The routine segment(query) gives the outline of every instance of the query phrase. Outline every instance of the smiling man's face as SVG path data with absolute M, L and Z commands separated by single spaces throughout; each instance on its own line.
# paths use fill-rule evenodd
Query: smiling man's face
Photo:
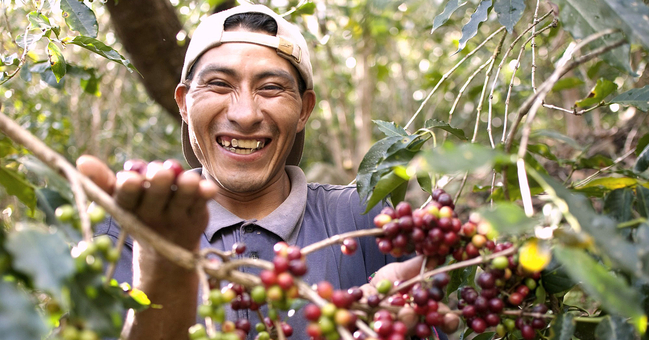
M 194 66 L 193 77 L 189 85 L 179 85 L 176 91 L 176 97 L 183 119 L 188 125 L 193 151 L 205 169 L 227 190 L 234 193 L 252 193 L 261 191 L 285 176 L 284 166 L 297 132 L 304 128 L 315 103 L 315 94 L 309 89 L 301 96 L 298 89 L 298 73 L 289 61 L 279 55 L 272 48 L 246 43 L 226 43 L 207 51 Z

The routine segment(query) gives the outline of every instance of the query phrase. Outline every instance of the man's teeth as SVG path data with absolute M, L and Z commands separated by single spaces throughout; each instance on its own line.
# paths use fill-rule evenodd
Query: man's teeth
M 231 139 L 230 141 L 219 138 L 218 142 L 225 148 L 232 152 L 239 154 L 249 154 L 259 149 L 263 148 L 265 144 L 263 141 L 259 141 L 252 139 L 248 140 L 240 139 Z

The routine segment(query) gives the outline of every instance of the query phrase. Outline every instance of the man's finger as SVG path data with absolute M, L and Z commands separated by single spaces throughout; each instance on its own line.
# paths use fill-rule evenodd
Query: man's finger
M 128 171 L 122 171 L 117 174 L 116 188 L 114 196 L 117 203 L 119 205 L 124 209 L 132 211 L 138 205 L 143 192 L 144 177 L 136 172 Z
M 95 157 L 90 155 L 82 155 L 77 159 L 76 164 L 78 170 L 93 181 L 98 186 L 110 195 L 114 192 L 116 180 L 115 174 L 102 161 Z

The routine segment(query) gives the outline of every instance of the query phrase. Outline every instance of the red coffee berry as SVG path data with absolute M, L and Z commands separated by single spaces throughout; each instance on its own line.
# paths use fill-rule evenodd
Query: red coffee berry
M 397 215 L 394 209 L 390 207 L 384 207 L 381 211 L 380 213 L 382 214 L 386 214 L 387 215 L 393 219 L 396 219 L 397 217 Z
M 324 299 L 329 300 L 330 300 L 333 294 L 333 287 L 330 282 L 324 281 L 322 281 L 317 284 L 316 292 L 317 290 L 318 295 Z
M 358 247 L 358 242 L 353 238 L 347 238 L 343 240 L 341 247 L 341 249 L 342 253 L 346 255 L 351 255 L 355 253 Z
M 521 334 L 524 340 L 533 340 L 535 337 L 535 332 L 534 328 L 530 325 L 524 324 L 521 329 Z
M 239 320 L 235 321 L 235 328 L 243 331 L 246 333 L 250 332 L 251 328 L 251 324 L 249 320 L 247 319 L 237 319 Z
M 540 318 L 534 318 L 531 323 L 532 328 L 537 329 L 542 329 L 546 327 L 546 325 L 547 325 L 545 320 Z
M 481 288 L 485 289 L 489 289 L 494 287 L 495 285 L 495 279 L 493 274 L 489 272 L 482 272 L 478 277 L 476 282 Z
M 431 196 L 432 200 L 437 201 L 438 201 L 441 194 L 445 194 L 446 193 L 443 189 L 439 188 L 433 189 Z
M 368 306 L 373 307 L 371 308 L 377 307 L 380 303 L 381 300 L 379 296 L 375 294 L 373 295 L 369 295 L 367 298 L 367 302 Z
M 321 315 L 321 309 L 317 306 L 315 304 L 309 303 L 304 308 L 304 314 L 306 319 L 310 321 L 317 322 Z
M 283 273 L 278 274 L 277 281 L 278 284 L 283 290 L 287 290 L 294 285 L 294 280 L 292 275 L 287 272 L 283 272 Z
M 475 307 L 472 305 L 466 305 L 462 310 L 462 316 L 467 319 L 470 319 L 476 316 L 477 313 Z
M 516 292 L 520 294 L 524 297 L 525 297 L 529 294 L 530 290 L 526 285 L 521 285 L 517 287 Z
M 399 218 L 399 222 L 398 223 L 401 230 L 406 231 L 412 231 L 415 226 L 414 222 L 411 216 L 407 215 Z
M 293 260 L 289 261 L 289 266 L 288 270 L 294 275 L 300 277 L 306 274 L 307 270 L 307 266 L 305 261 L 301 259 L 296 259 L 298 260 Z
M 432 327 L 439 326 L 442 324 L 444 318 L 442 314 L 440 314 L 436 311 L 429 311 L 426 315 L 425 320 L 426 324 Z
M 349 308 L 353 302 L 354 301 L 352 296 L 346 291 L 342 290 L 335 290 L 332 295 L 331 300 L 334 305 L 339 308 Z
M 246 245 L 244 243 L 238 242 L 234 244 L 233 243 L 232 250 L 235 254 L 239 255 L 244 253 L 246 249 Z
M 399 202 L 395 208 L 395 211 L 397 215 L 397 219 L 405 216 L 410 216 L 412 213 L 412 208 L 410 204 L 408 202 L 402 201 L 403 202 Z
M 485 321 L 481 318 L 476 318 L 471 321 L 470 326 L 476 333 L 483 333 L 486 329 L 487 325 Z
M 358 287 L 351 287 L 353 288 L 349 288 L 347 291 L 352 297 L 353 301 L 358 301 L 362 299 L 363 295 L 363 291 Z
M 166 169 L 172 170 L 174 172 L 174 176 L 177 177 L 181 174 L 184 170 L 181 164 L 177 160 L 173 159 L 167 159 L 163 164 L 163 168 Z
M 424 323 L 418 323 L 415 328 L 415 333 L 419 338 L 424 339 L 429 337 L 432 333 L 431 327 Z
M 287 271 L 289 266 L 289 261 L 286 257 L 280 256 L 279 255 L 274 257 L 273 261 L 275 272 L 279 274 Z
M 521 304 L 523 300 L 523 296 L 519 293 L 512 293 L 508 298 L 509 303 L 515 306 L 517 306 Z
M 392 221 L 392 217 L 390 215 L 384 214 L 379 214 L 375 216 L 373 220 L 374 225 L 378 228 L 381 228 L 388 223 Z
M 434 275 L 432 278 L 432 284 L 437 287 L 440 288 L 444 288 L 450 281 L 450 277 L 448 273 L 441 273 Z
M 504 302 L 499 298 L 493 298 L 491 299 L 490 299 L 488 304 L 489 308 L 490 311 L 494 313 L 499 313 L 503 310 L 504 306 Z
M 495 326 L 499 324 L 500 322 L 500 317 L 495 313 L 489 313 L 483 317 L 488 326 Z
M 288 324 L 282 321 L 281 326 L 282 331 L 286 337 L 290 337 L 293 333 L 293 327 Z
M 277 275 L 274 271 L 266 270 L 262 270 L 260 273 L 260 278 L 265 287 L 269 287 L 273 285 L 277 284 Z
M 147 164 L 148 163 L 143 160 L 139 159 L 135 159 L 131 160 L 127 160 L 124 164 L 123 167 L 124 171 L 131 171 L 136 172 L 142 175 L 146 173 Z

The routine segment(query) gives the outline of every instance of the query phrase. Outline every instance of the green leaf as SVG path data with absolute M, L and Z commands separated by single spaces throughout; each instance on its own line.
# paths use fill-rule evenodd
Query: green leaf
M 632 216 L 632 206 L 634 197 L 634 193 L 633 189 L 627 188 L 619 189 L 614 190 L 607 195 L 604 202 L 604 212 L 608 215 L 613 218 L 619 223 L 629 221 Z
M 89 37 L 96 38 L 98 33 L 98 26 L 96 17 L 93 11 L 85 5 L 83 1 L 73 0 L 61 0 L 60 6 L 67 25 L 74 31 L 78 31 L 81 35 Z
M 477 266 L 470 266 L 468 267 L 455 269 L 450 272 L 450 279 L 449 283 L 447 287 L 447 295 L 449 295 L 461 287 L 465 286 L 472 285 L 477 271 Z
M 595 332 L 595 338 L 598 340 L 632 340 L 636 338 L 633 326 L 627 322 L 622 317 L 614 315 L 609 315 L 604 318 L 597 326 Z
M 466 45 L 467 41 L 474 37 L 477 33 L 480 23 L 486 21 L 488 17 L 488 13 L 489 9 L 492 5 L 492 0 L 482 0 L 478 6 L 476 10 L 472 15 L 469 21 L 462 29 L 462 36 L 459 41 L 458 49 L 455 53 L 460 52 Z
M 42 14 L 36 11 L 31 11 L 27 16 L 28 20 L 30 23 L 30 28 L 34 29 L 45 30 L 49 29 L 51 28 L 51 24 L 48 18 Z
M 556 131 L 550 130 L 538 130 L 533 132 L 531 136 L 534 138 L 545 137 L 560 141 L 572 147 L 577 150 L 583 150 L 583 147 L 574 139 L 567 136 Z
M 558 81 L 557 82 L 553 87 L 552 90 L 555 91 L 560 91 L 566 89 L 570 89 L 578 87 L 584 84 L 584 81 L 578 78 L 574 77 L 566 77 L 568 78 L 563 78 Z
M 638 183 L 637 179 L 626 177 L 606 177 L 604 178 L 599 178 L 588 183 L 582 186 L 575 188 L 576 191 L 581 192 L 587 194 L 594 194 L 608 192 L 613 190 L 625 188 L 629 188 L 634 186 Z
M 44 31 L 37 31 L 33 32 L 28 32 L 26 35 L 22 34 L 17 36 L 16 39 L 16 43 L 19 47 L 23 48 L 27 47 L 28 51 L 32 49 L 34 44 L 40 40 L 44 35 Z
M 33 211 L 36 205 L 35 188 L 30 183 L 25 180 L 23 175 L 12 169 L 6 167 L 0 166 L 0 185 L 4 186 L 8 194 L 15 196 L 29 208 Z
M 563 265 L 562 265 L 553 257 L 550 263 L 542 272 L 542 283 L 545 290 L 548 294 L 555 294 L 565 292 L 575 286 L 576 284 L 568 275 L 565 270 Z
M 528 152 L 536 154 L 544 157 L 550 160 L 557 160 L 557 158 L 554 154 L 550 148 L 550 147 L 545 144 L 529 144 L 527 150 Z
M 647 145 L 649 145 L 649 133 L 648 133 L 644 135 L 638 140 L 635 151 L 635 155 L 638 156 L 640 155 Z
M 560 19 L 564 27 L 576 39 L 582 39 L 592 34 L 609 29 L 621 29 L 628 38 L 638 40 L 647 48 L 649 48 L 649 22 L 643 18 L 649 15 L 649 8 L 638 0 L 592 0 L 588 1 L 578 0 L 555 0 L 560 7 Z M 629 63 L 629 45 L 624 45 L 602 55 L 602 59 L 611 65 L 634 75 Z M 618 33 L 600 38 L 588 45 L 594 49 L 614 42 L 622 38 L 622 34 Z
M 602 101 L 609 95 L 617 90 L 617 85 L 611 81 L 604 79 L 598 79 L 598 80 L 594 88 L 590 92 L 587 97 L 575 103 L 576 107 L 586 107 L 590 106 L 595 105 Z
M 618 103 L 624 105 L 629 105 L 634 106 L 642 111 L 649 111 L 649 85 L 637 89 L 633 89 L 620 94 L 613 98 L 610 103 Z
M 48 334 L 48 330 L 43 320 L 35 308 L 35 306 L 22 291 L 17 288 L 10 282 L 0 279 L 0 333 L 3 339 L 20 340 L 31 340 L 44 338 Z
M 632 323 L 636 325 L 644 320 L 645 324 L 647 319 L 640 304 L 641 301 L 637 292 L 633 289 L 622 279 L 612 275 L 609 271 L 587 254 L 584 250 L 567 248 L 558 245 L 554 250 L 554 254 L 560 262 L 564 264 L 566 270 L 573 280 L 581 282 L 583 289 L 590 294 L 590 296 L 601 303 L 603 308 L 612 313 L 615 313 L 632 319 Z M 610 293 L 615 291 L 615 295 Z
M 648 167 L 649 169 L 649 145 L 647 145 L 643 151 L 640 154 L 636 160 L 636 162 L 634 166 L 634 171 L 638 173 L 640 173 L 644 172 Z
M 294 15 L 313 15 L 315 11 L 316 7 L 315 3 L 311 2 L 308 2 L 298 8 L 293 14 Z
M 550 339 L 557 340 L 571 340 L 574 333 L 576 324 L 574 320 L 574 316 L 570 313 L 566 313 L 557 316 L 551 323 L 550 334 Z
M 438 15 L 434 18 L 433 25 L 431 32 L 431 34 L 438 28 L 448 21 L 448 20 L 453 13 L 454 12 L 468 2 L 460 0 L 450 0 L 445 7 L 442 13 Z
M 517 235 L 532 231 L 534 227 L 539 222 L 534 219 L 527 217 L 523 210 L 518 205 L 508 202 L 500 202 L 491 207 L 485 206 L 478 210 L 480 216 L 490 222 L 491 226 L 501 234 Z
M 507 163 L 511 162 L 511 158 L 502 152 L 482 145 L 469 143 L 464 143 L 456 145 L 449 143 L 445 143 L 444 145 L 433 149 L 422 152 L 419 165 L 423 171 L 434 172 L 440 174 L 448 174 L 476 170 L 482 167 L 493 167 L 494 164 Z
M 402 137 L 396 136 L 391 137 L 387 137 L 376 142 L 365 155 L 359 166 L 358 174 L 356 178 L 357 182 L 357 190 L 362 202 L 366 201 L 369 194 L 380 178 L 387 170 L 383 172 L 377 172 L 377 165 L 386 155 L 387 150 L 395 143 L 401 140 Z
M 429 194 L 432 194 L 432 181 L 430 175 L 424 172 L 420 172 L 418 173 L 417 174 L 417 181 L 423 191 Z
M 441 129 L 448 132 L 453 135 L 462 140 L 468 140 L 463 130 L 458 128 L 454 128 L 446 122 L 435 119 L 430 119 L 425 122 L 423 129 L 419 130 Z
M 400 186 L 407 182 L 407 180 L 396 174 L 395 171 L 391 171 L 380 179 L 372 192 L 372 193 L 368 200 L 366 209 L 363 214 L 365 214 L 371 210 L 371 209 L 388 195 Z
M 59 47 L 51 40 L 48 45 L 47 50 L 49 61 L 52 71 L 54 74 L 58 83 L 65 74 L 66 72 L 66 63 L 63 55 Z
M 15 269 L 31 277 L 36 287 L 50 293 L 61 302 L 61 290 L 65 281 L 75 272 L 75 267 L 74 262 L 70 254 L 70 250 L 64 239 L 57 233 L 45 233 L 32 229 L 27 229 L 22 231 L 9 234 L 6 246 L 7 250 L 13 256 L 13 265 Z
M 85 36 L 77 36 L 70 40 L 64 40 L 64 43 L 69 44 L 73 44 L 79 46 L 97 54 L 107 59 L 118 63 L 126 67 L 130 72 L 137 71 L 135 67 L 131 63 L 128 59 L 126 59 L 111 47 L 106 45 L 102 42 L 98 40 L 91 37 Z M 77 1 L 75 0 L 67 0 L 70 1 Z
M 485 332 L 474 337 L 473 340 L 490 340 L 494 338 L 495 332 Z
M 28 172 L 30 174 L 42 181 L 42 185 L 57 192 L 69 202 L 74 202 L 74 197 L 69 184 L 64 178 L 41 161 L 33 155 L 26 155 L 19 158 L 18 162 L 22 164 Z
M 511 34 L 515 25 L 521 18 L 525 9 L 525 0 L 497 0 L 494 6 L 494 10 L 498 15 L 498 20 L 502 25 L 506 27 L 507 31 Z
M 378 126 L 379 130 L 383 132 L 387 137 L 398 136 L 402 137 L 404 136 L 408 136 L 408 134 L 405 129 L 404 129 L 393 122 L 388 122 L 380 120 L 373 120 L 374 123 Z
M 649 218 L 649 189 L 641 185 L 636 185 L 636 209 L 641 216 L 645 218 Z

